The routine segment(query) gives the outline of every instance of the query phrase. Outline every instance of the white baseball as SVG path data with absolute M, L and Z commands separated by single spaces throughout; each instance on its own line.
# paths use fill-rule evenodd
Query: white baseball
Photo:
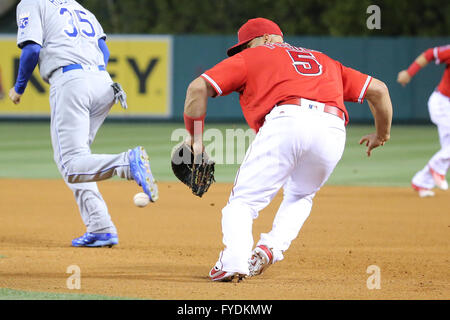
M 150 200 L 148 195 L 142 192 L 135 194 L 135 195 L 133 199 L 134 203 L 137 207 L 144 207 L 148 204 Z

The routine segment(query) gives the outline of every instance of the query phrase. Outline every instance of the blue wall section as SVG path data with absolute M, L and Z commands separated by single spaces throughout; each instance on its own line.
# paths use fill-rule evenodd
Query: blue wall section
M 231 36 L 196 36 L 184 35 L 182 36 L 175 36 L 173 56 L 174 77 L 173 80 L 173 115 L 175 119 L 182 119 L 186 89 L 191 81 L 222 60 L 226 58 L 226 49 L 235 42 L 235 37 Z M 207 120 L 224 120 L 243 119 L 239 103 L 239 97 L 237 93 L 233 93 L 228 96 L 210 99 L 208 105 Z
M 450 37 L 442 38 L 368 38 L 348 37 L 344 38 L 328 37 L 292 37 L 286 36 L 285 41 L 294 45 L 321 51 L 345 65 L 371 75 L 385 82 L 389 88 L 394 107 L 394 121 L 407 123 L 429 121 L 427 106 L 427 99 L 441 79 L 445 66 L 430 65 L 419 73 L 405 89 L 396 82 L 397 75 L 400 70 L 407 68 L 414 59 L 427 48 L 450 43 Z M 199 36 L 184 35 L 174 36 L 173 61 L 173 118 L 181 121 L 186 90 L 189 83 L 203 72 L 225 58 L 227 48 L 234 44 L 236 40 L 236 36 Z M 228 120 L 243 121 L 237 92 L 225 97 L 210 99 L 207 120 Z M 363 104 L 346 103 L 352 123 L 373 121 L 367 102 Z

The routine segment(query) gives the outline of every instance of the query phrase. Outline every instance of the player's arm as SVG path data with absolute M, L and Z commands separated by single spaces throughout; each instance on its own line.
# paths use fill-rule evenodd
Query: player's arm
M 351 68 L 339 64 L 341 69 L 343 84 L 343 89 L 344 101 L 358 102 L 362 104 L 364 100 L 367 100 L 375 121 L 376 132 L 371 134 L 366 135 L 361 138 L 360 144 L 366 143 L 367 149 L 367 153 L 369 157 L 373 149 L 383 145 L 390 139 L 390 134 L 392 118 L 392 105 L 387 86 L 383 82 L 368 75 Z
M 411 80 L 422 68 L 426 67 L 429 63 L 435 59 L 434 50 L 434 48 L 430 48 L 417 57 L 414 62 L 410 65 L 408 69 L 400 71 L 398 75 L 397 82 L 399 82 L 402 86 L 406 86 Z
M 29 80 L 34 70 L 38 63 L 39 59 L 39 55 L 41 48 L 40 44 L 30 41 L 29 41 L 23 44 L 21 56 L 19 61 L 19 65 L 18 76 L 14 87 L 10 89 L 9 93 L 9 97 L 14 104 L 20 103 L 21 97 L 25 90 Z
M 98 43 L 98 45 L 100 49 L 103 54 L 105 67 L 107 66 L 109 60 L 110 54 L 108 47 L 106 43 L 105 38 L 99 38 Z
M 42 7 L 43 1 L 23 0 L 18 5 L 16 10 L 17 26 L 18 24 L 17 44 L 20 49 L 22 49 L 19 65 L 17 79 L 14 87 L 10 89 L 9 94 L 10 99 L 16 104 L 20 102 L 21 97 L 24 92 L 32 73 L 39 61 L 39 54 L 44 41 L 44 35 L 42 19 Z
M 187 130 L 190 134 L 186 142 L 192 143 L 194 154 L 198 154 L 202 152 L 203 147 L 202 140 L 205 115 L 206 117 L 207 101 L 208 97 L 224 96 L 229 94 L 234 91 L 240 91 L 245 84 L 247 72 L 245 63 L 241 55 L 237 54 L 224 60 L 207 71 L 190 83 L 187 92 L 185 101 L 184 116 L 185 125 Z
M 202 134 L 203 136 L 204 121 L 207 109 L 207 101 L 208 97 L 214 97 L 216 93 L 211 84 L 206 81 L 202 77 L 198 77 L 190 83 L 187 90 L 184 109 L 184 120 L 186 129 L 190 135 L 188 136 L 187 143 L 193 146 L 194 155 L 203 152 Z
M 361 144 L 365 143 L 367 147 L 367 153 L 369 157 L 373 149 L 383 145 L 390 139 L 390 135 L 393 111 L 389 91 L 386 85 L 381 81 L 373 78 L 368 87 L 367 92 L 365 97 L 368 102 L 371 111 L 375 121 L 376 132 L 365 136 L 361 138 L 360 143 Z

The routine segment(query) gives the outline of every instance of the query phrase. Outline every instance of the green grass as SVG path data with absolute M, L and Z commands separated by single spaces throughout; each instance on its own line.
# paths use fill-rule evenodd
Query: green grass
M 440 149 L 439 140 L 436 127 L 432 126 L 393 126 L 391 134 L 391 139 L 385 146 L 374 149 L 370 158 L 365 153 L 367 147 L 359 145 L 359 141 L 362 136 L 373 131 L 373 127 L 361 126 L 349 126 L 347 133 L 347 137 L 346 148 L 343 156 L 327 184 L 342 185 L 389 186 L 409 186 L 412 178 L 415 173 L 424 167 L 433 154 Z
M 392 130 L 391 141 L 381 148 L 374 150 L 372 157 L 368 158 L 365 153 L 365 147 L 358 145 L 360 137 L 373 131 L 373 127 L 352 125 L 348 126 L 346 148 L 343 157 L 327 184 L 345 185 L 407 186 L 415 172 L 422 168 L 428 160 L 439 148 L 439 143 L 436 128 L 432 126 L 394 126 Z M 2 122 L 0 126 L 0 178 L 44 178 L 59 179 L 60 175 L 53 161 L 53 155 L 50 139 L 49 123 L 34 123 Z M 152 171 L 159 181 L 176 181 L 170 167 L 170 157 L 173 146 L 182 140 L 170 138 L 175 129 L 184 128 L 183 124 L 151 123 L 138 123 L 134 124 L 120 123 L 107 123 L 102 126 L 92 146 L 93 153 L 118 153 L 138 145 L 143 145 L 147 150 L 151 159 Z M 220 182 L 233 182 L 239 164 L 216 165 L 216 180 Z M 217 128 L 224 136 L 226 128 L 240 128 L 247 130 L 247 126 L 243 124 L 234 125 L 230 124 L 207 124 L 206 129 Z
M 131 300 L 127 298 L 112 297 L 98 295 L 80 294 L 64 294 L 56 293 L 34 292 L 24 291 L 2 288 L 0 288 L 0 300 Z

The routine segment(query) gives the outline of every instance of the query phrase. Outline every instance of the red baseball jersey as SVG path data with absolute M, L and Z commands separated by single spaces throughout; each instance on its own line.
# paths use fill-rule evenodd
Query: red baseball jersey
M 292 46 L 286 43 L 275 43 L 247 49 L 231 57 L 224 60 L 205 72 L 201 76 L 212 85 L 216 92 L 216 96 L 227 95 L 234 91 L 240 93 L 240 102 L 246 122 L 256 131 L 263 125 L 265 117 L 277 103 L 292 98 L 303 98 L 335 106 L 345 113 L 346 125 L 348 121 L 348 113 L 343 101 L 363 102 L 372 77 L 350 68 L 344 66 L 337 61 L 320 52 Z
M 434 60 L 436 64 L 446 63 L 446 68 L 440 83 L 438 86 L 438 90 L 443 94 L 450 97 L 450 45 L 445 45 L 447 46 L 436 47 L 428 49 L 424 54 L 425 54 L 426 59 L 430 62 Z

